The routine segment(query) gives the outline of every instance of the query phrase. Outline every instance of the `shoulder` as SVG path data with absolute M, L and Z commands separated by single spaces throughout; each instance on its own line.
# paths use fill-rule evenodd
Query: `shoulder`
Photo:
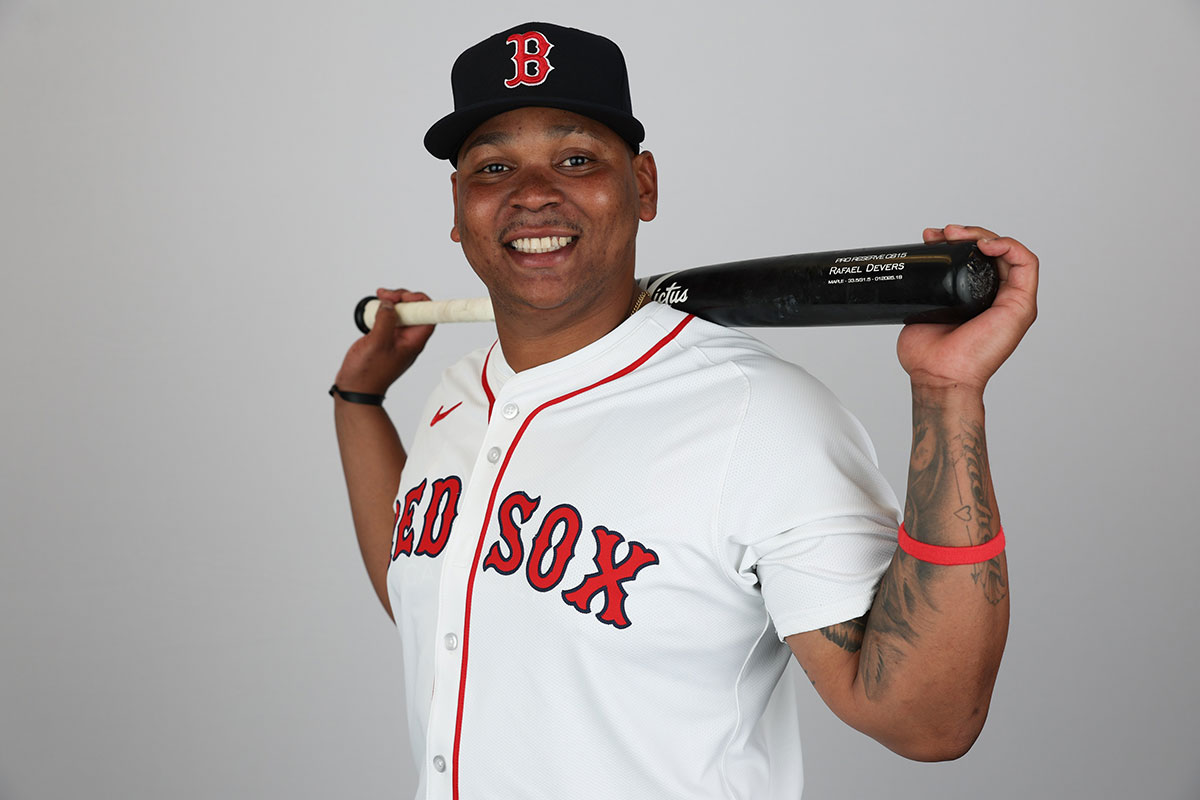
M 783 358 L 770 346 L 744 331 L 694 318 L 687 322 L 673 343 L 677 350 L 690 356 L 696 369 L 709 369 L 724 373 L 729 380 L 739 383 L 747 397 L 748 411 L 766 414 L 787 412 L 793 416 L 798 408 L 821 407 L 831 410 L 843 408 L 828 387 L 802 367 Z M 666 306 L 659 306 L 655 311 L 655 319 L 664 330 L 687 319 L 687 314 Z
M 669 382 L 676 396 L 689 396 L 695 401 L 689 407 L 693 420 L 733 434 L 729 464 L 748 475 L 769 472 L 804 460 L 811 465 L 811 472 L 818 473 L 828 467 L 830 458 L 871 465 L 875 459 L 874 448 L 863 426 L 826 385 L 801 366 L 783 359 L 771 347 L 748 333 L 695 318 L 686 322 L 672 341 L 674 365 L 661 370 L 670 379 L 647 381 L 659 385 Z M 686 314 L 662 305 L 655 309 L 654 320 L 664 332 L 688 318 Z

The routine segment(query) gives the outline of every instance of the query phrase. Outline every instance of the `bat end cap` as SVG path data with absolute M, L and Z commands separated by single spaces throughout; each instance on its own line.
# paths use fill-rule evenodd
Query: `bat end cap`
M 374 296 L 368 296 L 361 299 L 355 307 L 354 316 L 355 326 L 364 334 L 370 333 L 371 328 L 367 323 L 365 314 L 369 304 L 373 302 L 378 302 L 378 298 Z

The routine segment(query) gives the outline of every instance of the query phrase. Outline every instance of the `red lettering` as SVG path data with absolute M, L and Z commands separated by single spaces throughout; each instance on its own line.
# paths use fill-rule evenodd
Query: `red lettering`
M 502 556 L 500 542 L 494 543 L 483 563 L 483 569 L 491 568 L 502 574 L 512 574 L 519 568 L 523 560 L 523 547 L 520 537 L 520 526 L 528 522 L 540 503 L 540 498 L 531 498 L 522 492 L 518 491 L 511 494 L 501 503 L 498 513 L 501 540 L 506 544 L 509 553 L 508 557 Z M 513 514 L 515 510 L 520 516 L 520 522 L 514 521 Z
M 547 515 L 533 541 L 527 565 L 527 577 L 531 585 L 539 591 L 544 592 L 554 588 L 560 581 L 574 553 L 574 547 L 582 529 L 582 522 L 579 512 L 569 505 L 561 505 L 552 509 Z M 553 552 L 552 561 L 545 574 L 541 570 L 541 565 L 548 550 Z M 564 527 L 563 535 L 558 545 L 552 545 L 554 530 L 560 526 Z
M 628 627 L 631 623 L 625 612 L 624 605 L 627 594 L 622 584 L 633 579 L 642 568 L 659 562 L 656 554 L 635 541 L 630 541 L 628 555 L 620 563 L 613 563 L 616 546 L 625 539 L 620 533 L 612 532 L 601 526 L 593 529 L 597 544 L 597 553 L 594 559 L 598 572 L 586 576 L 580 585 L 562 594 L 564 600 L 581 612 L 588 613 L 592 599 L 602 591 L 605 595 L 605 605 L 596 616 L 603 622 L 619 628 Z
M 457 506 L 461 488 L 461 481 L 455 475 L 433 482 L 429 507 L 425 514 L 423 530 L 414 554 L 435 557 L 439 555 L 448 540 L 452 525 L 457 515 Z M 435 531 L 435 524 L 440 518 L 440 524 Z
M 547 57 L 553 46 L 541 32 L 532 31 L 522 34 L 514 34 L 508 38 L 507 43 L 515 45 L 515 52 L 512 57 L 516 70 L 514 77 L 506 80 L 504 85 L 508 88 L 515 88 L 520 85 L 537 86 L 544 82 L 553 68 Z
M 424 479 L 420 484 L 409 491 L 405 496 L 402 507 L 400 500 L 396 500 L 396 516 L 394 524 L 392 561 L 402 554 L 411 554 L 412 550 L 414 532 L 412 526 L 414 512 L 422 497 L 426 486 Z

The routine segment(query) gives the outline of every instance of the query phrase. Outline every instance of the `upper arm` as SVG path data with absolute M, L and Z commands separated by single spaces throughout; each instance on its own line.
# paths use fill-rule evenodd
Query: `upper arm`
M 824 702 L 842 721 L 906 758 L 923 761 L 937 761 L 957 758 L 968 750 L 979 732 L 986 714 L 986 703 L 964 706 L 957 700 L 955 688 L 946 682 L 915 687 L 903 692 L 892 691 L 884 698 L 868 698 L 865 689 L 866 683 L 860 676 L 882 668 L 883 651 L 875 640 L 863 649 L 868 616 L 785 637 L 787 642 Z M 921 674 L 937 671 L 929 668 Z M 872 661 L 862 663 L 864 656 Z
M 846 723 L 861 730 L 858 712 L 857 681 L 861 649 L 867 623 L 867 615 L 838 623 L 816 630 L 791 635 L 785 639 L 816 690 L 828 707 Z

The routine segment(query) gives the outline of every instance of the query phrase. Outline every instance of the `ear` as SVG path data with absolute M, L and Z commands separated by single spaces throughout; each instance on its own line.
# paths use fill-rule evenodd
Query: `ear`
M 648 151 L 644 151 L 633 157 L 633 168 L 638 189 L 639 203 L 639 217 L 641 221 L 647 222 L 653 220 L 657 214 L 658 187 L 657 182 L 657 169 L 653 154 Z
M 452 189 L 453 215 L 453 223 L 450 235 L 451 240 L 457 243 L 461 243 L 461 238 L 458 231 L 458 214 L 457 191 L 457 172 L 453 172 L 450 177 Z

